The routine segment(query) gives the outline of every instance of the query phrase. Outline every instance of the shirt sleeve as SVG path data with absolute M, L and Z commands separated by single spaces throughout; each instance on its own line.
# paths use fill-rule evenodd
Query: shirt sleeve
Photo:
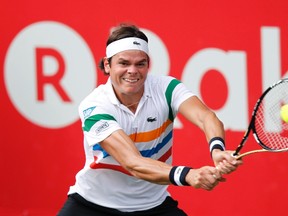
M 172 103 L 173 111 L 174 109 L 177 113 L 180 106 L 184 101 L 193 96 L 195 96 L 184 84 L 180 82 L 175 88 L 173 92 L 172 99 Z
M 122 129 L 115 118 L 112 114 L 106 113 L 108 112 L 100 107 L 96 106 L 95 107 L 91 107 L 84 109 L 79 109 L 80 118 L 81 118 L 83 133 L 84 131 L 84 136 L 89 146 L 92 146 L 102 141 L 112 134 L 114 132 L 117 130 Z

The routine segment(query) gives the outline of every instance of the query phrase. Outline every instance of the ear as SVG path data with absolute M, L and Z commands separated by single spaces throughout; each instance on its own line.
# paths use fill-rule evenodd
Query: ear
M 103 59 L 104 69 L 106 74 L 109 74 L 110 72 L 110 65 L 107 57 L 104 57 Z

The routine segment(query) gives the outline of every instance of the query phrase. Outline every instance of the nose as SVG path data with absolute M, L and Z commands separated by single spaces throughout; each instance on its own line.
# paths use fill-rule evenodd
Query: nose
M 136 66 L 132 65 L 128 68 L 128 71 L 127 69 L 128 74 L 134 74 L 138 72 L 138 70 Z

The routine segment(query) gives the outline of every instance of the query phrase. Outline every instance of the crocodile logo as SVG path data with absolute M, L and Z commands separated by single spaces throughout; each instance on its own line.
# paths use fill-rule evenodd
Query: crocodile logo
M 157 118 L 155 117 L 148 117 L 147 120 L 147 122 L 152 122 L 157 121 Z

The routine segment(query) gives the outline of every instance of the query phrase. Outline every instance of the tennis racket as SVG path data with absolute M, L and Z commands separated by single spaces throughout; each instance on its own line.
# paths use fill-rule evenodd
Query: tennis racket
M 275 83 L 265 90 L 256 103 L 254 107 L 250 123 L 240 143 L 237 148 L 233 154 L 238 160 L 243 157 L 254 153 L 267 152 L 281 152 L 288 151 L 288 123 L 283 121 L 280 115 L 280 110 L 283 105 L 288 104 L 288 77 Z M 246 142 L 252 131 L 254 137 L 257 142 L 261 147 L 261 149 L 250 151 L 239 155 L 240 150 L 242 149 Z

